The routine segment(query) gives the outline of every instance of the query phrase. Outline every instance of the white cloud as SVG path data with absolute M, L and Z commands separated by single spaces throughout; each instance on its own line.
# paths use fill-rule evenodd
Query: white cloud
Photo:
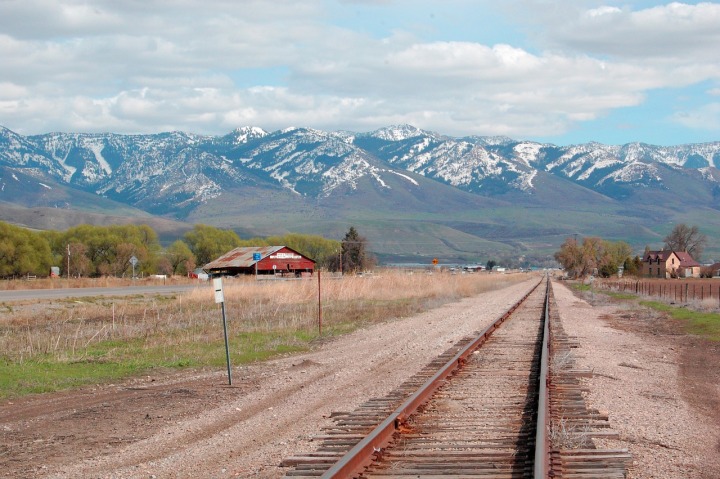
M 621 14 L 622 12 L 621 8 L 607 6 L 603 6 L 595 9 L 590 9 L 585 12 L 585 17 L 596 19 L 601 17 L 605 18 L 609 17 L 613 17 L 617 14 Z
M 512 136 L 559 135 L 578 122 L 601 118 L 615 108 L 641 105 L 648 91 L 720 79 L 720 4 L 669 4 L 637 11 L 609 0 L 601 7 L 587 8 L 592 2 L 509 1 L 499 8 L 535 24 L 529 39 L 543 37 L 543 42 L 531 45 L 507 41 L 489 44 L 445 33 L 446 38 L 423 38 L 397 27 L 383 39 L 372 35 L 362 26 L 334 26 L 322 0 L 236 1 L 231 0 L 118 2 L 105 0 L 89 3 L 79 0 L 0 1 L 0 124 L 25 134 L 59 130 L 150 132 L 174 129 L 218 134 L 248 123 L 272 130 L 294 125 L 331 129 L 367 130 L 394 123 L 409 123 L 450 134 L 504 134 Z M 403 3 L 379 0 L 346 0 L 344 8 L 352 9 L 367 4 L 379 9 Z M 458 5 L 469 9 L 473 2 L 460 1 Z M 713 95 L 719 90 L 710 86 L 706 94 Z
M 708 103 L 694 110 L 686 111 L 675 113 L 672 117 L 673 121 L 683 126 L 698 130 L 715 131 L 720 131 L 720 103 Z
M 699 3 L 695 5 L 674 2 L 637 11 L 612 7 L 604 7 L 588 10 L 578 18 L 560 23 L 555 28 L 547 30 L 547 35 L 556 46 L 566 47 L 601 55 L 608 55 L 619 58 L 630 58 L 645 61 L 669 61 L 686 63 L 698 61 L 720 61 L 720 51 L 717 47 L 720 42 L 720 3 Z

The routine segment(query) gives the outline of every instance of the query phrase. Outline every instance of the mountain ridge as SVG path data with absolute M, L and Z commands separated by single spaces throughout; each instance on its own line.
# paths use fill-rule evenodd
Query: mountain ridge
M 548 221 L 557 221 L 558 236 L 533 243 L 508 235 L 501 253 L 508 256 L 518 247 L 523 255 L 536 248 L 545 255 L 564 234 L 592 234 L 592 225 L 581 214 L 595 218 L 597 235 L 616 230 L 602 220 L 604 213 L 629 226 L 642 217 L 662 218 L 662 224 L 643 225 L 655 233 L 627 238 L 635 247 L 657 241 L 667 220 L 689 222 L 701 219 L 709 234 L 720 230 L 717 212 L 720 207 L 720 141 L 664 147 L 637 142 L 624 145 L 604 145 L 595 142 L 565 146 L 499 137 L 453 137 L 407 125 L 394 125 L 363 133 L 343 131 L 330 132 L 298 126 L 270 132 L 254 126 L 241 127 L 221 136 L 176 132 L 135 135 L 108 133 L 51 133 L 24 137 L 0 125 L 0 201 L 22 207 L 84 208 L 73 203 L 73 195 L 88 194 L 171 220 L 207 222 L 252 232 L 285 232 L 291 228 L 335 234 L 341 223 L 371 224 L 401 218 L 414 224 L 441 224 L 446 217 L 463 225 L 469 215 L 474 223 L 527 221 L 519 209 L 532 209 Z M 38 184 L 25 188 L 38 194 L 5 194 L 22 177 L 27 184 L 32 177 Z M 48 188 L 64 189 L 65 204 L 52 203 Z M 575 218 L 575 223 L 552 219 L 554 211 L 563 211 Z M 266 208 L 281 220 L 275 224 L 258 210 Z M 249 192 L 266 197 L 265 203 L 256 204 Z M 303 223 L 303 215 L 316 221 L 314 229 Z M 307 211 L 298 217 L 282 213 L 286 211 Z M 377 228 L 378 236 L 369 239 L 381 242 L 383 228 Z M 244 211 L 245 205 L 254 205 L 255 213 Z M 493 211 L 508 211 L 503 219 Z M 477 242 L 484 242 L 481 232 L 476 232 Z

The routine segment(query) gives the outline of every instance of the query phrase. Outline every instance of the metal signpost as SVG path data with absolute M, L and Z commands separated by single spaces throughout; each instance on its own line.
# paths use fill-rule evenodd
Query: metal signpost
M 134 256 L 132 256 L 129 261 L 132 265 L 132 278 L 134 281 L 135 277 L 135 268 L 138 263 L 138 259 Z
M 258 264 L 258 263 L 261 259 L 261 253 L 253 253 L 253 260 L 255 263 L 255 276 L 257 280 Z
M 221 278 L 214 278 L 213 282 L 215 297 L 215 302 L 221 304 L 222 318 L 223 322 L 225 346 L 226 353 L 227 369 L 229 385 L 232 385 L 232 380 L 230 358 L 227 325 L 224 302 L 224 296 Z

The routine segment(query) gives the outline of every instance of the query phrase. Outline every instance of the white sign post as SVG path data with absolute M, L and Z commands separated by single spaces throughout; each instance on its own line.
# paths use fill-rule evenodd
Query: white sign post
M 132 265 L 132 278 L 134 281 L 135 277 L 135 268 L 139 261 L 134 255 L 129 260 Z
M 232 385 L 232 380 L 229 347 L 227 325 L 224 302 L 224 296 L 222 282 L 222 278 L 214 278 L 213 281 L 215 300 L 215 302 L 221 304 L 222 318 L 223 322 L 225 346 L 226 353 L 227 369 L 229 385 Z

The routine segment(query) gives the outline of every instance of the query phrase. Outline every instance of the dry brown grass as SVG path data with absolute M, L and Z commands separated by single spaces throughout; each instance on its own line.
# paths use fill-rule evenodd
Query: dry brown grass
M 51 278 L 47 277 L 43 278 L 31 279 L 22 278 L 9 280 L 5 279 L 0 280 L 0 290 L 21 290 L 44 289 L 79 288 L 104 287 L 116 287 L 147 284 L 190 284 L 198 281 L 193 279 L 182 276 L 172 276 L 164 279 L 158 279 L 151 277 L 138 278 L 134 280 L 130 278 L 101 277 L 97 278 Z
M 592 433 L 592 428 L 584 424 L 573 424 L 568 420 L 563 417 L 558 420 L 552 421 L 549 427 L 549 439 L 553 449 L 558 450 L 586 449 L 593 448 Z
M 128 351 L 138 355 L 160 350 L 182 351 L 183 347 L 195 348 L 199 345 L 217 343 L 220 318 L 219 305 L 214 303 L 213 290 L 209 287 L 171 296 L 138 296 L 123 298 L 94 297 L 76 301 L 49 300 L 42 303 L 8 303 L 0 305 L 0 359 L 10 362 L 20 362 L 39 357 L 60 361 L 86 360 L 97 356 L 108 362 L 117 354 L 127 358 Z M 408 315 L 468 296 L 495 289 L 527 279 L 527 275 L 451 274 L 410 274 L 389 271 L 370 276 L 334 278 L 323 275 L 320 282 L 323 334 L 338 334 L 369 323 Z M 304 334 L 311 339 L 318 332 L 318 280 L 275 281 L 229 278 L 224 280 L 225 305 L 231 336 L 236 337 L 245 333 Z

